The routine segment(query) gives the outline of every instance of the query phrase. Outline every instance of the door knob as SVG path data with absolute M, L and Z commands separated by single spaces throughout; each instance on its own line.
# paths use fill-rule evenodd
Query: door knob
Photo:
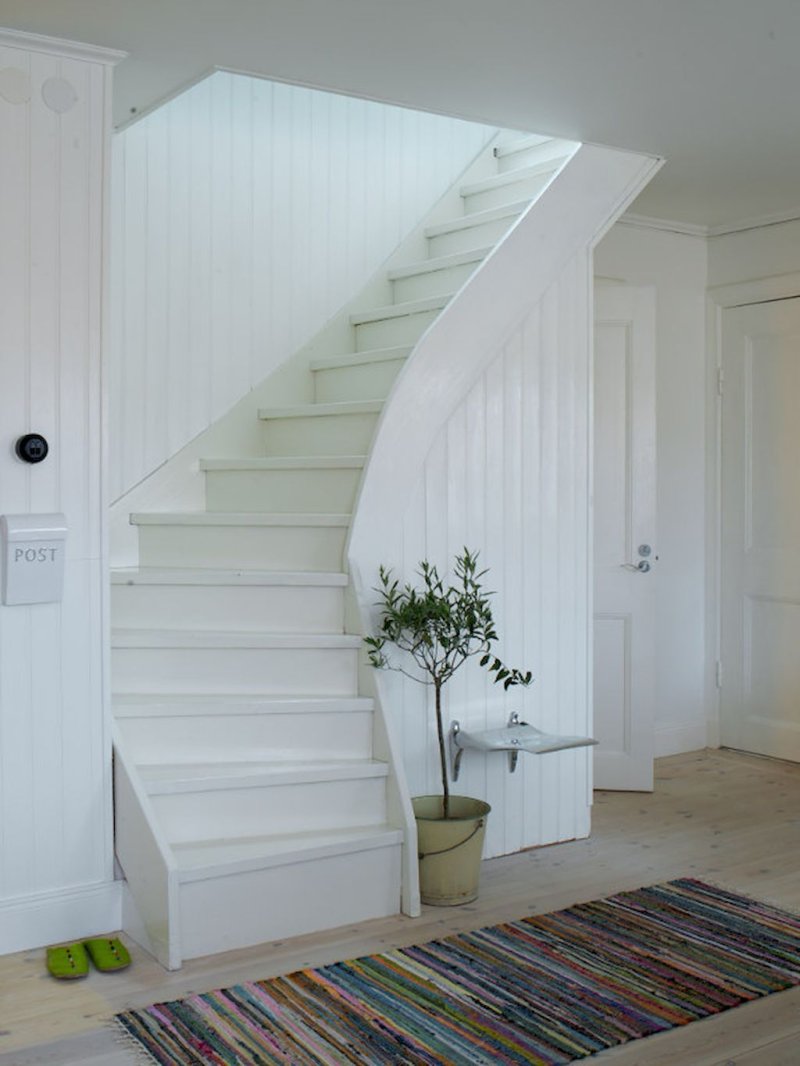
M 651 564 L 643 558 L 638 564 L 626 563 L 620 565 L 624 568 L 639 573 L 648 573 L 651 569 Z

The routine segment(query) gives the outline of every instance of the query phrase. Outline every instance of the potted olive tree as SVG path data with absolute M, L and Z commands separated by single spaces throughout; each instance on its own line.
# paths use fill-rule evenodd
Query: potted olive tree
M 395 670 L 412 679 L 433 688 L 442 791 L 441 795 L 416 797 L 412 802 L 417 823 L 422 902 L 448 906 L 476 899 L 488 804 L 479 799 L 450 795 L 446 741 L 442 710 L 442 687 L 469 658 L 480 655 L 480 664 L 505 688 L 532 683 L 531 673 L 506 667 L 491 649 L 497 638 L 488 593 L 481 584 L 486 571 L 477 569 L 478 553 L 466 549 L 454 559 L 454 584 L 446 586 L 435 566 L 424 560 L 420 564 L 421 586 L 400 585 L 389 570 L 381 566 L 378 607 L 380 611 L 376 635 L 365 638 L 372 667 Z

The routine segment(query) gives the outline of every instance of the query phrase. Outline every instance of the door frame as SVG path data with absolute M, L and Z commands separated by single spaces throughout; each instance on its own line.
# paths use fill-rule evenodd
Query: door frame
M 709 747 L 719 748 L 721 733 L 721 642 L 722 620 L 722 394 L 724 387 L 722 376 L 722 316 L 725 310 L 800 297 L 800 272 L 791 272 L 717 286 L 707 290 L 706 425 L 707 486 L 706 493 L 706 676 L 707 742 Z

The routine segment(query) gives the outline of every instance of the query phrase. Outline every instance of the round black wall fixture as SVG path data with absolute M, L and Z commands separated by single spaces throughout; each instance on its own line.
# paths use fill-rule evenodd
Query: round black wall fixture
M 22 460 L 28 463 L 35 464 L 44 460 L 48 454 L 49 448 L 47 441 L 41 434 L 34 433 L 30 433 L 22 436 L 16 441 L 15 450 L 18 457 Z

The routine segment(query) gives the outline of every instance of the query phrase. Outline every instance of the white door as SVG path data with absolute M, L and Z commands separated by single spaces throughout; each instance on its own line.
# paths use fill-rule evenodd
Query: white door
M 800 298 L 725 310 L 722 314 L 722 403 L 721 738 L 723 745 L 800 762 Z
M 594 736 L 599 742 L 594 755 L 594 785 L 603 789 L 653 790 L 654 631 L 655 495 L 655 301 L 653 289 L 599 285 L 595 293 L 594 420 Z

